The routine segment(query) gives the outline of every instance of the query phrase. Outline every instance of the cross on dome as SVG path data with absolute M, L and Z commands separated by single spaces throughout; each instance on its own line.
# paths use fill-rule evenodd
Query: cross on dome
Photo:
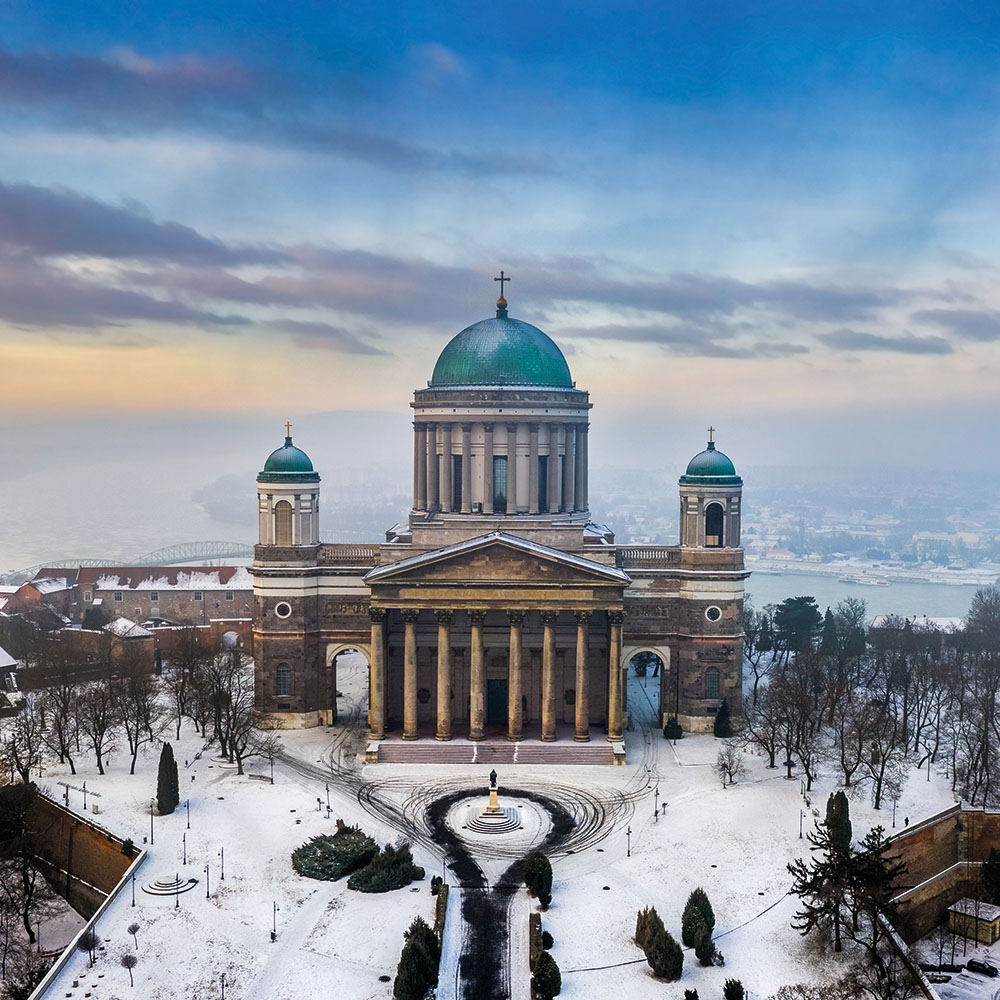
M 291 423 L 287 421 L 285 425 L 286 429 L 286 436 L 290 437 Z
M 714 440 L 713 435 L 715 431 L 714 427 L 710 426 L 708 429 L 709 436 L 709 440 L 710 444 Z

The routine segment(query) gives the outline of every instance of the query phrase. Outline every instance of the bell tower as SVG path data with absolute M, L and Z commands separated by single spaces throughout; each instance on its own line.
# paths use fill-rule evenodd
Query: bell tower
M 319 478 L 307 454 L 293 445 L 290 432 L 291 424 L 286 424 L 285 444 L 271 453 L 257 479 L 259 522 L 259 544 L 263 546 L 288 547 L 315 546 L 319 544 Z
M 742 481 L 729 457 L 717 450 L 713 439 L 714 429 L 710 427 L 707 448 L 692 458 L 679 481 L 680 507 L 680 545 L 685 548 L 711 548 L 736 549 L 741 547 L 741 513 Z

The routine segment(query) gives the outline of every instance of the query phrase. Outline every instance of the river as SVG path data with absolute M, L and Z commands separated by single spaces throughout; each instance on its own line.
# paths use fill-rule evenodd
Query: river
M 846 597 L 862 598 L 867 604 L 870 618 L 881 614 L 894 614 L 906 617 L 920 616 L 937 617 L 965 617 L 978 586 L 968 585 L 910 582 L 891 582 L 885 587 L 840 582 L 836 576 L 793 572 L 789 573 L 754 573 L 746 582 L 746 589 L 753 597 L 754 605 L 759 609 L 770 603 L 778 604 L 787 597 L 809 595 L 815 598 L 821 611 L 833 606 Z

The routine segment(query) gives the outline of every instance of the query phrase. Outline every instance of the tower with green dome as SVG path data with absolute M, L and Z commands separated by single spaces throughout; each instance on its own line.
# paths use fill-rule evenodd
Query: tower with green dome
M 320 478 L 307 454 L 293 445 L 290 422 L 286 427 L 285 443 L 269 455 L 258 477 L 259 544 L 263 546 L 290 547 L 311 547 L 319 545 L 319 488 Z
M 740 548 L 742 481 L 729 457 L 717 450 L 713 437 L 714 428 L 709 428 L 709 439 L 706 449 L 694 456 L 679 480 L 681 541 L 682 547 L 736 549 Z

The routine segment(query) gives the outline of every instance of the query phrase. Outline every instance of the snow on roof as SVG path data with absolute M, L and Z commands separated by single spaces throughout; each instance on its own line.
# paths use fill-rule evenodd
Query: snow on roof
M 56 578 L 36 578 L 31 581 L 29 585 L 35 588 L 39 593 L 43 595 L 68 590 L 72 584 L 64 577 L 58 577 Z
M 151 636 L 151 632 L 139 625 L 124 617 L 118 617 L 101 629 L 123 638 L 138 638 Z
M 165 591 L 216 590 L 222 589 L 251 591 L 253 587 L 252 578 L 246 566 L 232 567 L 136 567 L 92 568 L 81 570 L 80 585 L 90 585 L 99 590 Z
M 18 591 L 21 585 L 0 585 L 0 595 L 12 595 Z
M 954 912 L 976 918 L 986 922 L 991 922 L 1000 918 L 1000 907 L 966 897 L 957 901 L 948 908 L 949 912 Z
M 16 660 L 0 646 L 0 669 L 4 669 L 16 665 Z

